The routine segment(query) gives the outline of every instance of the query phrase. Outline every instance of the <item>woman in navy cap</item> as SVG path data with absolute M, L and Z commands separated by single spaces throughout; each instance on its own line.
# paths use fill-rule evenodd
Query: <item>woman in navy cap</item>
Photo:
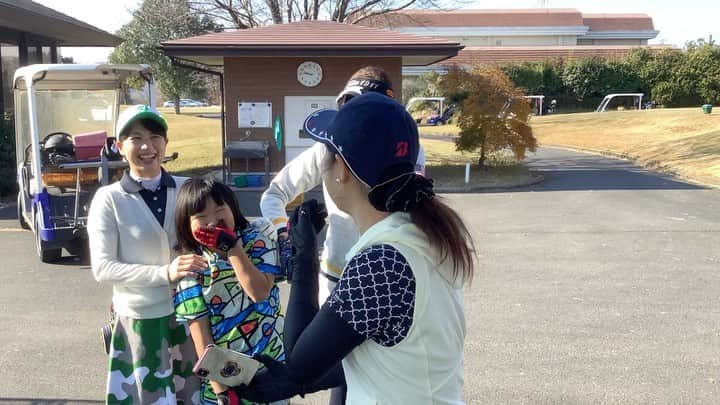
M 473 242 L 460 217 L 434 195 L 432 182 L 414 172 L 419 145 L 416 124 L 403 107 L 391 98 L 369 92 L 353 98 L 333 118 L 326 130 L 315 131 L 315 138 L 329 149 L 323 177 L 326 189 L 339 208 L 352 217 L 363 235 L 348 253 L 348 263 L 337 286 L 321 309 L 317 307 L 317 257 L 314 253 L 316 228 L 322 213 L 313 202 L 304 203 L 294 215 L 290 232 L 296 247 L 291 294 L 286 325 L 288 362 L 280 363 L 268 358 L 259 358 L 268 367 L 256 375 L 250 386 L 237 388 L 236 393 L 243 398 L 261 402 L 302 394 L 333 385 L 344 375 L 348 389 L 347 403 L 352 404 L 462 404 L 463 348 L 465 329 L 461 287 L 473 277 Z

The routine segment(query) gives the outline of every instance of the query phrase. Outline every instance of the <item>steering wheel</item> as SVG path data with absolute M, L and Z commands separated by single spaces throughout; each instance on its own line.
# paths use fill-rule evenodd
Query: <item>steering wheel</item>
M 44 145 L 49 138 L 55 135 L 61 135 L 67 139 L 71 142 L 72 142 L 72 137 L 73 136 L 68 133 L 60 131 L 56 131 L 58 132 L 53 132 L 45 136 L 39 144 Z
M 41 149 L 49 138 L 55 135 L 61 135 L 65 138 L 72 142 L 72 136 L 68 133 L 60 131 L 56 131 L 48 134 L 39 142 Z M 25 148 L 24 153 L 24 165 L 31 161 L 30 157 L 32 144 L 28 144 Z

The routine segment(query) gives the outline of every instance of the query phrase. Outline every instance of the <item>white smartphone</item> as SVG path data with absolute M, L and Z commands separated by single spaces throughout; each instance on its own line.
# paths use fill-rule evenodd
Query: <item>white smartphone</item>
M 207 346 L 203 354 L 193 368 L 193 372 L 201 378 L 218 382 L 228 386 L 238 386 L 242 384 L 249 384 L 257 371 L 261 367 L 261 363 L 251 357 L 237 351 L 212 345 Z

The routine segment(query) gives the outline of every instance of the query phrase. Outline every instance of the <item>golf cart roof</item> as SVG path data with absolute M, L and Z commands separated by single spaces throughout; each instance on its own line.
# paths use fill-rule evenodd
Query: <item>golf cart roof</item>
M 606 98 L 611 97 L 627 96 L 631 96 L 635 97 L 644 96 L 644 93 L 612 93 L 614 94 L 609 94 L 605 96 Z
M 115 89 L 130 75 L 139 74 L 147 81 L 151 80 L 151 69 L 149 65 L 141 64 L 134 65 L 116 64 L 37 64 L 18 68 L 14 76 L 14 89 L 25 89 L 29 81 L 33 81 L 33 87 L 40 89 L 56 89 L 60 90 L 71 89 Z
M 633 97 L 633 99 L 637 99 L 638 103 L 638 110 L 642 110 L 642 99 L 645 93 L 613 93 L 605 96 L 597 108 L 595 112 L 602 112 L 606 111 L 607 107 L 614 98 L 621 97 Z
M 445 99 L 445 97 L 414 97 L 410 99 L 408 103 L 414 101 L 444 101 Z

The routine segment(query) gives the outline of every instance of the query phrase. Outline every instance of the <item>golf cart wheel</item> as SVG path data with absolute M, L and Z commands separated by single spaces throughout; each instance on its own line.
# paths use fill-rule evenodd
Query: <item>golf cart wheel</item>
M 42 241 L 40 235 L 40 230 L 39 223 L 36 219 L 35 223 L 35 227 L 36 251 L 37 253 L 43 263 L 51 263 L 56 261 L 61 258 L 61 254 L 62 252 L 60 248 L 52 249 L 44 248 L 42 245 Z
M 26 230 L 30 229 L 30 228 L 29 224 L 25 221 L 23 214 L 22 196 L 19 191 L 17 198 L 17 210 L 18 220 L 21 228 Z

